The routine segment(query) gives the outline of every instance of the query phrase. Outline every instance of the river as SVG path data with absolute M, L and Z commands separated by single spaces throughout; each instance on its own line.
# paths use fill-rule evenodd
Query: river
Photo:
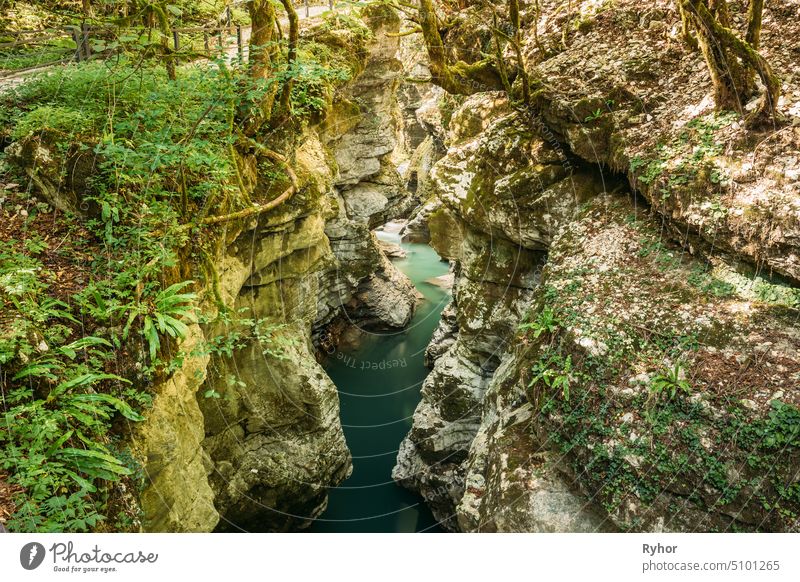
M 327 372 L 338 388 L 342 423 L 346 439 L 353 456 L 353 475 L 338 487 L 330 490 L 328 508 L 309 529 L 313 532 L 407 532 L 440 531 L 435 519 L 421 498 L 395 484 L 390 475 L 396 459 L 398 446 L 410 428 L 414 410 L 420 398 L 419 389 L 429 371 L 423 364 L 424 351 L 439 321 L 441 312 L 450 300 L 449 292 L 426 281 L 447 274 L 449 266 L 426 244 L 400 243 L 399 235 L 393 232 L 378 232 L 379 238 L 400 244 L 407 254 L 407 258 L 394 260 L 394 264 L 408 276 L 424 297 L 407 329 L 401 331 L 365 334 L 356 347 L 349 350 L 344 348 L 330 355 L 324 364 Z

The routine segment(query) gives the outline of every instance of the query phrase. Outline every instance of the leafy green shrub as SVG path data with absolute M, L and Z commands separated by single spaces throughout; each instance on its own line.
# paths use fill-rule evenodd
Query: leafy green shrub
M 800 410 L 796 407 L 774 399 L 770 404 L 771 408 L 762 433 L 763 439 L 762 445 L 767 448 L 782 449 L 789 447 L 800 448 Z
M 551 334 L 555 333 L 561 325 L 555 310 L 551 307 L 546 305 L 537 314 L 536 318 L 533 322 L 521 324 L 518 329 L 521 331 L 531 331 L 534 339 L 538 339 L 543 333 Z
M 43 105 L 23 115 L 17 123 L 12 133 L 13 138 L 18 139 L 30 134 L 39 132 L 45 129 L 52 129 L 66 133 L 78 133 L 92 126 L 93 121 L 82 112 L 66 107 Z
M 196 293 L 178 293 L 183 289 L 194 282 L 192 280 L 174 284 L 156 294 L 151 304 L 147 302 L 138 302 L 123 306 L 119 309 L 128 312 L 127 322 L 123 332 L 123 339 L 127 338 L 132 325 L 140 318 L 142 323 L 142 334 L 148 344 L 150 357 L 153 361 L 160 346 L 159 333 L 168 335 L 173 338 L 184 339 L 188 332 L 188 328 L 184 321 L 197 322 L 194 304 Z
M 569 401 L 570 397 L 570 386 L 572 381 L 573 369 L 571 356 L 562 357 L 561 355 L 553 353 L 546 353 L 540 360 L 535 363 L 532 369 L 532 378 L 528 387 L 532 387 L 540 383 L 544 384 L 548 388 L 560 392 L 564 401 Z

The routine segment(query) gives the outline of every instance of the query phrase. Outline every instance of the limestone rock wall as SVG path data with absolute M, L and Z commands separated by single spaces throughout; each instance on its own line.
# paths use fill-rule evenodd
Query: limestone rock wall
M 204 532 L 212 530 L 220 518 L 214 503 L 214 493 L 208 483 L 211 461 L 202 446 L 204 436 L 203 417 L 195 395 L 205 379 L 209 356 L 199 354 L 186 360 L 183 367 L 159 388 L 145 423 L 138 427 L 131 440 L 135 452 L 142 462 L 146 479 L 151 483 L 141 494 L 140 502 L 144 512 L 143 529 L 147 531 Z M 203 333 L 199 326 L 192 325 L 183 346 L 189 353 L 203 343 Z
M 448 530 L 470 531 L 799 531 L 798 441 L 785 431 L 798 420 L 800 373 L 798 334 L 796 155 L 797 134 L 789 123 L 776 133 L 749 134 L 735 116 L 712 112 L 706 69 L 699 55 L 684 48 L 675 3 L 622 1 L 598 9 L 594 2 L 575 2 L 572 16 L 560 2 L 545 0 L 523 12 L 526 58 L 544 82 L 528 109 L 512 111 L 499 93 L 477 93 L 454 112 L 445 141 L 446 155 L 430 170 L 431 195 L 411 235 L 429 238 L 439 254 L 455 262 L 454 297 L 427 351 L 431 369 L 411 430 L 401 446 L 393 476 L 402 484 L 422 494 Z M 473 46 L 465 40 L 481 35 L 492 13 L 474 7 L 459 12 L 447 34 L 454 52 Z M 792 71 L 791 44 L 779 40 L 789 3 L 779 2 L 771 7 L 771 39 L 761 49 L 780 69 Z M 780 111 L 797 121 L 797 94 L 790 74 Z
M 209 309 L 219 299 L 230 314 L 203 326 L 198 348 L 170 380 L 156 389 L 156 412 L 145 424 L 140 444 L 151 481 L 141 496 L 147 531 L 285 531 L 303 528 L 326 508 L 328 488 L 348 477 L 352 466 L 339 419 L 339 395 L 315 357 L 320 330 L 336 318 L 350 313 L 375 325 L 402 326 L 411 318 L 416 302 L 413 285 L 387 261 L 370 230 L 403 211 L 408 197 L 398 170 L 390 158 L 402 130 L 396 96 L 401 68 L 396 56 L 398 40 L 385 34 L 399 29 L 399 20 L 393 10 L 381 6 L 364 9 L 363 18 L 372 31 L 364 65 L 321 125 L 306 130 L 295 150 L 293 166 L 300 180 L 299 190 L 289 202 L 244 224 L 231 225 L 215 262 L 218 279 L 215 290 L 208 289 Z M 248 169 L 245 178 L 258 187 L 259 175 Z
M 400 39 L 394 35 L 400 30 L 400 18 L 389 7 L 373 6 L 365 11 L 364 20 L 373 31 L 374 40 L 363 72 L 338 99 L 332 122 L 327 123 L 322 138 L 333 154 L 338 172 L 334 178 L 335 216 L 328 220 L 325 229 L 335 259 L 321 275 L 318 315 L 315 322 L 315 341 L 333 341 L 328 330 L 337 319 L 356 325 L 381 328 L 400 328 L 409 322 L 415 308 L 416 298 L 409 280 L 388 261 L 371 233 L 372 229 L 408 211 L 412 203 L 394 152 L 402 148 L 404 127 L 398 97 L 403 71 L 400 55 Z M 350 128 L 345 132 L 340 132 L 342 127 Z
M 458 529 L 456 507 L 467 489 L 466 461 L 475 438 L 481 429 L 485 397 L 497 370 L 512 347 L 518 326 L 530 308 L 551 235 L 580 205 L 603 187 L 588 173 L 571 170 L 568 164 L 523 126 L 500 94 L 484 94 L 471 98 L 454 114 L 447 140 L 449 151 L 431 170 L 431 186 L 437 205 L 427 219 L 432 245 L 442 257 L 454 261 L 456 278 L 452 304 L 447 308 L 427 354 L 433 370 L 421 388 L 422 400 L 415 411 L 412 430 L 401 445 L 393 478 L 423 495 L 444 527 Z

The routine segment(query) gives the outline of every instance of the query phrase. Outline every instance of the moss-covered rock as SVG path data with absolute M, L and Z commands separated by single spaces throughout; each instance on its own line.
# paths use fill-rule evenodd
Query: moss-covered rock
M 531 132 L 495 93 L 470 97 L 454 116 L 449 152 L 432 168 L 430 191 L 439 206 L 428 216 L 431 244 L 439 254 L 455 263 L 456 283 L 453 290 L 454 317 L 444 321 L 435 335 L 450 337 L 446 350 L 433 349 L 436 356 L 432 372 L 423 384 L 411 431 L 400 449 L 393 477 L 403 485 L 421 493 L 446 528 L 457 529 L 456 507 L 465 494 L 466 462 L 474 439 L 480 428 L 486 390 L 505 353 L 512 348 L 519 322 L 524 318 L 539 283 L 539 276 L 548 243 L 602 186 L 589 172 L 575 171 Z
M 658 225 L 638 217 L 630 199 L 604 197 L 596 200 L 553 244 L 531 321 L 552 322 L 519 361 L 521 378 L 534 378 L 529 387 L 516 384 L 539 415 L 531 428 L 540 446 L 558 455 L 565 478 L 595 500 L 614 527 L 627 530 L 712 531 L 747 530 L 796 531 L 800 502 L 797 486 L 800 445 L 790 427 L 800 416 L 795 388 L 800 380 L 800 337 L 794 324 L 769 304 L 738 295 L 733 287 L 715 284 L 709 267 L 660 242 Z M 566 384 L 553 384 L 555 377 L 563 377 Z
M 149 532 L 206 532 L 214 529 L 220 517 L 214 505 L 214 493 L 209 485 L 207 476 L 211 470 L 211 464 L 202 446 L 204 437 L 203 417 L 197 402 L 197 393 L 204 380 L 209 357 L 202 349 L 204 339 L 200 326 L 192 325 L 182 347 L 189 356 L 184 359 L 183 366 L 166 381 L 156 386 L 152 409 L 147 412 L 147 421 L 138 426 L 131 439 L 134 451 L 142 464 L 146 485 L 140 496 L 140 503 L 143 513 L 142 528 Z

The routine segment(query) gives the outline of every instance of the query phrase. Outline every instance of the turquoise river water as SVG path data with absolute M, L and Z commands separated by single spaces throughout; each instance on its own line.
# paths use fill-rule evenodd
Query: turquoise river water
M 353 475 L 338 487 L 330 490 L 328 508 L 310 528 L 311 532 L 407 532 L 440 531 L 435 520 L 421 498 L 395 484 L 391 476 L 399 445 L 411 426 L 412 415 L 420 397 L 419 390 L 429 371 L 423 364 L 424 351 L 449 299 L 449 292 L 426 281 L 448 273 L 448 267 L 428 245 L 402 243 L 408 258 L 393 261 L 408 277 L 425 297 L 407 330 L 367 334 L 353 350 L 343 349 L 332 353 L 324 364 L 327 372 L 339 389 L 341 418 L 347 443 L 353 455 Z M 398 234 L 380 232 L 378 236 L 384 240 L 399 243 Z

